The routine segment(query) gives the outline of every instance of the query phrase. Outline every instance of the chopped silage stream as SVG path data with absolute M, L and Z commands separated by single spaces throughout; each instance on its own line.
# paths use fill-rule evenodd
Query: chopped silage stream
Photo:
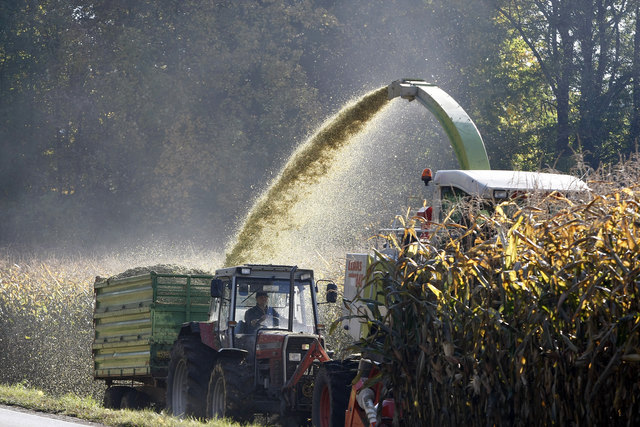
M 331 173 L 342 150 L 357 138 L 388 104 L 387 88 L 383 87 L 366 94 L 342 109 L 333 117 L 329 119 L 305 142 L 294 152 L 277 177 L 255 202 L 240 228 L 227 253 L 224 265 L 229 266 L 248 262 L 257 263 L 278 263 L 282 244 L 281 231 L 296 227 L 293 212 L 296 206 L 322 179 Z M 287 248 L 285 252 L 293 252 L 296 248 Z

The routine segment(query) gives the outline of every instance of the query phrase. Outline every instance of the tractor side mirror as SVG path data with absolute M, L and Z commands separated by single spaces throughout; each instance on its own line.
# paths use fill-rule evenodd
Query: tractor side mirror
M 334 283 L 328 283 L 327 285 L 326 298 L 326 302 L 330 303 L 334 303 L 337 301 L 338 293 L 338 288 L 336 284 Z
M 218 298 L 222 297 L 223 293 L 223 283 L 221 279 L 212 279 L 211 284 L 211 297 L 214 298 Z

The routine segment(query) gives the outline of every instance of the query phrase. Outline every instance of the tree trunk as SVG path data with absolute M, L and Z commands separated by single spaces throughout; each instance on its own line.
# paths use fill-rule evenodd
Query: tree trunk
M 594 130 L 596 127 L 594 109 L 599 95 L 597 87 L 594 59 L 594 25 L 595 7 L 593 2 L 589 1 L 580 12 L 576 34 L 576 38 L 579 44 L 583 62 L 581 69 L 580 88 L 580 100 L 578 105 L 579 125 L 576 132 L 580 145 L 579 149 L 583 152 L 585 161 L 595 167 L 592 163 L 594 162 L 594 149 L 596 141 Z M 606 53 L 600 52 L 600 60 Z
M 637 146 L 640 135 L 640 4 L 637 4 L 635 10 L 635 26 L 634 47 L 632 71 L 633 87 L 633 105 L 631 121 L 631 126 L 628 144 L 630 150 L 633 150 L 635 146 Z
M 569 30 L 570 22 L 570 13 L 567 7 L 562 7 L 558 6 L 558 20 L 556 29 L 560 37 L 561 48 L 560 51 L 560 71 L 557 81 L 557 127 L 556 154 L 558 158 L 557 168 L 566 169 L 568 165 L 568 161 L 571 154 L 569 149 L 570 125 L 569 110 L 570 112 L 570 83 L 573 73 L 574 39 Z
M 559 81 L 557 97 L 557 127 L 556 150 L 556 154 L 561 159 L 569 157 L 569 137 L 570 133 L 569 118 L 569 87 L 568 80 Z

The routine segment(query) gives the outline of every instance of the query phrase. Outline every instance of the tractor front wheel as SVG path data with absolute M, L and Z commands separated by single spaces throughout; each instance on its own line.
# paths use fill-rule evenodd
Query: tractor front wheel
M 245 397 L 250 388 L 250 373 L 248 365 L 244 361 L 232 359 L 221 359 L 216 364 L 211 374 L 208 388 L 207 399 L 207 418 L 230 418 L 237 422 L 243 422 L 252 418 L 253 414 L 253 409 L 250 403 Z
M 316 377 L 313 393 L 312 420 L 315 427 L 327 427 L 344 426 L 345 420 L 345 413 L 349 400 L 351 388 L 351 383 L 356 374 L 356 370 L 355 365 L 351 362 L 327 362 L 321 366 Z

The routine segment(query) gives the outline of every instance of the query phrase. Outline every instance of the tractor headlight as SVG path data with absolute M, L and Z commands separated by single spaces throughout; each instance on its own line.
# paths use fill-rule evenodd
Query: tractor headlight
M 301 360 L 301 354 L 299 353 L 289 353 L 289 361 L 296 362 L 302 361 Z

